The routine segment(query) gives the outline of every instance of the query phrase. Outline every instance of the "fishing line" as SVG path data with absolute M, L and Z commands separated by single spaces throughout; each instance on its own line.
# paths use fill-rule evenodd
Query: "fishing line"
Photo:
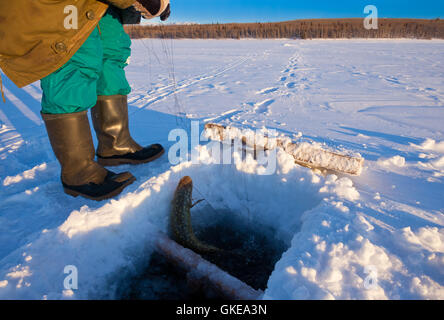
M 155 91 L 153 87 L 152 76 L 152 65 L 153 61 L 152 60 L 151 55 L 153 55 L 156 61 L 159 66 L 162 65 L 162 60 L 158 55 L 155 48 L 154 43 L 153 45 L 151 38 L 149 41 L 149 45 L 148 47 L 144 39 L 142 39 L 142 43 L 145 48 L 147 52 L 147 56 L 150 56 L 149 61 L 148 68 L 149 72 L 150 84 L 151 92 L 154 94 Z M 166 104 L 166 109 L 167 107 L 168 112 L 176 118 L 176 123 L 178 123 L 177 119 L 178 115 L 176 110 L 173 109 L 175 108 L 171 108 L 169 104 Z M 167 87 L 171 86 L 170 81 L 170 76 L 169 78 Z
M 174 41 L 172 33 L 168 38 L 166 29 L 163 24 L 159 24 L 158 27 L 161 34 L 160 42 L 163 53 L 167 61 L 168 72 L 170 85 L 172 88 L 172 93 L 174 100 L 173 111 L 168 105 L 167 107 L 169 112 L 175 115 L 176 125 L 183 129 L 190 134 L 191 130 L 191 125 L 190 121 L 186 121 L 186 114 L 178 96 L 178 90 L 175 66 Z M 194 181 L 193 186 L 194 190 L 201 196 L 215 214 L 219 214 L 218 210 L 216 210 L 214 205 L 208 200 L 200 190 Z M 142 38 L 142 43 L 148 52 L 148 56 L 152 52 L 158 64 L 161 65 L 161 60 L 157 54 L 151 39 L 150 39 L 151 49 L 147 47 Z M 244 188 L 246 195 L 246 201 L 248 201 L 248 195 L 246 192 L 246 179 L 244 175 L 243 180 Z M 221 204 L 229 213 L 232 210 L 222 201 Z M 150 82 L 151 80 L 151 65 L 152 61 L 150 57 L 149 63 L 150 73 Z M 247 209 L 249 217 L 251 215 L 247 206 L 243 205 Z
M 145 56 L 145 64 L 149 65 L 148 66 L 148 69 L 150 86 L 150 90 L 153 91 L 152 78 L 152 60 L 151 62 L 152 56 L 149 54 L 143 56 Z M 142 44 L 145 48 L 147 52 L 150 52 L 149 48 L 146 45 L 145 40 L 143 37 L 141 40 Z M 157 55 L 154 56 L 158 59 Z M 147 57 L 149 61 L 146 60 Z M 158 62 L 160 63 L 159 59 Z
M 166 33 L 161 23 L 158 26 L 162 35 L 160 39 L 161 47 L 166 61 L 166 65 L 168 69 L 168 82 L 166 86 L 159 91 L 161 92 L 157 98 L 153 87 L 152 64 L 152 55 L 159 66 L 163 65 L 162 60 L 158 54 L 154 44 L 152 38 L 149 38 L 148 45 L 143 36 L 140 40 L 147 53 L 145 57 L 149 60 L 146 63 L 148 67 L 148 73 L 150 85 L 150 90 L 154 97 L 150 104 L 155 103 L 157 99 L 165 98 L 170 95 L 167 91 L 166 94 L 162 95 L 162 91 L 172 86 L 171 94 L 174 96 L 174 104 L 172 108 L 169 103 L 165 106 L 169 114 L 173 115 L 177 126 L 189 131 L 190 126 L 184 126 L 185 123 L 183 119 L 179 119 L 181 114 L 186 114 L 181 112 L 182 108 L 177 95 L 177 83 L 175 73 L 174 56 L 172 36 L 170 46 L 167 45 L 166 38 Z
M 189 132 L 190 128 L 190 123 L 182 118 L 186 116 L 186 113 L 184 112 L 179 100 L 178 94 L 177 82 L 175 68 L 174 43 L 172 34 L 170 34 L 169 43 L 169 47 L 167 41 L 167 33 L 163 24 L 159 24 L 159 29 L 162 35 L 161 38 L 161 42 L 163 50 L 168 62 L 169 72 L 169 79 L 172 83 L 172 92 L 174 100 L 174 107 L 177 112 L 176 115 L 176 124 Z
M 195 204 L 200 203 L 198 202 L 204 201 L 208 204 L 213 213 L 218 214 L 216 215 L 220 214 L 220 211 L 216 210 L 212 203 L 211 203 L 199 189 L 196 185 L 195 181 L 193 181 L 193 190 L 197 191 L 197 192 L 200 196 L 202 199 L 197 201 Z M 253 222 L 253 218 L 249 209 L 245 204 L 241 203 L 239 204 L 246 209 L 247 213 L 247 220 L 250 224 L 251 223 Z M 249 202 L 248 195 L 246 191 L 246 182 L 245 173 L 243 173 L 243 177 L 244 178 L 240 179 L 244 181 L 244 188 L 246 196 L 246 201 Z M 233 210 L 225 204 L 225 201 L 220 201 L 220 203 L 228 212 L 232 212 Z

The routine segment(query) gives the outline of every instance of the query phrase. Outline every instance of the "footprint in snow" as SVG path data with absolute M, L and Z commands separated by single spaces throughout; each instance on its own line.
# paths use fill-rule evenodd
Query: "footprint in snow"
M 256 92 L 256 94 L 268 94 L 274 92 L 278 90 L 278 88 L 274 87 L 270 87 L 272 88 L 266 88 Z
M 270 113 L 270 106 L 276 101 L 273 99 L 268 99 L 264 101 L 256 104 L 254 105 L 254 109 L 253 109 L 256 113 L 260 113 L 262 114 L 266 113 Z

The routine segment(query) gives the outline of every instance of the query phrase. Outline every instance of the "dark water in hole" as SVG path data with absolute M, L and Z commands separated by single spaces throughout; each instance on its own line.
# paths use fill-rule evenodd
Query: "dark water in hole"
M 202 255 L 204 258 L 213 263 L 225 271 L 246 283 L 255 289 L 265 289 L 269 278 L 273 270 L 276 263 L 287 248 L 286 244 L 275 237 L 275 233 L 272 228 L 258 224 L 256 221 L 248 221 L 244 218 L 239 217 L 230 212 L 222 211 L 218 211 L 218 217 L 211 217 L 215 222 L 210 225 L 203 226 L 195 225 L 195 231 L 197 236 L 200 240 L 232 253 L 227 255 L 223 254 L 217 255 Z
M 202 241 L 220 248 L 235 253 L 226 255 L 201 255 L 206 259 L 215 264 L 223 270 L 236 277 L 256 289 L 264 289 L 276 263 L 287 248 L 286 244 L 275 237 L 275 232 L 271 228 L 240 217 L 229 211 L 217 211 L 204 207 L 200 210 L 194 210 L 192 220 L 196 235 Z M 192 289 L 187 283 L 186 273 L 176 266 L 170 263 L 160 254 L 154 253 L 151 257 L 150 262 L 145 271 L 129 280 L 126 285 L 121 287 L 121 292 L 117 295 L 122 299 L 165 300 L 183 300 L 217 298 Z
M 182 270 L 171 263 L 158 253 L 154 252 L 151 256 L 150 262 L 146 269 L 140 274 L 134 277 L 125 285 L 121 286 L 120 291 L 117 295 L 119 299 L 126 300 L 182 300 L 205 299 L 209 298 L 202 292 L 194 290 L 188 286 L 187 281 L 186 273 Z

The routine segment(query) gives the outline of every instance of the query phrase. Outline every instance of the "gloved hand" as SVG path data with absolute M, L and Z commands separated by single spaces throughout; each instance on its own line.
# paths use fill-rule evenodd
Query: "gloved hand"
M 160 16 L 161 21 L 165 21 L 170 17 L 171 11 L 170 4 L 168 4 L 167 8 L 165 10 Z
M 141 14 L 141 13 L 131 6 L 132 7 L 130 7 L 126 9 L 118 9 L 118 10 L 120 14 L 122 24 L 140 24 L 142 15 Z
M 161 0 L 137 0 L 133 5 L 136 9 L 142 13 L 143 17 L 147 18 L 148 19 L 152 18 L 152 16 L 156 16 L 158 15 L 163 3 Z M 170 15 L 171 11 L 170 10 L 170 5 L 169 2 L 167 6 L 165 9 L 160 15 L 161 20 L 163 21 L 167 20 Z
M 150 14 L 155 15 L 158 13 L 161 7 L 161 1 L 159 0 L 137 0 L 137 2 L 141 4 Z

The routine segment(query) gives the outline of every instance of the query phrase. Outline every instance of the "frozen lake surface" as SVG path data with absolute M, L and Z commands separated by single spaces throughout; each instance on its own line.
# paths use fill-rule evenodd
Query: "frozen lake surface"
M 0 298 L 45 299 L 114 298 L 119 280 L 142 270 L 153 249 L 154 231 L 167 231 L 169 204 L 181 176 L 190 175 L 196 185 L 195 198 L 203 198 L 217 210 L 236 213 L 249 221 L 273 228 L 277 238 L 289 247 L 275 266 L 265 290 L 264 299 L 444 299 L 444 41 L 395 40 L 160 40 L 147 39 L 133 41 L 133 54 L 126 73 L 133 90 L 129 97 L 130 126 L 134 137 L 140 144 L 162 143 L 168 149 L 174 142 L 168 140 L 169 131 L 178 128 L 189 130 L 191 120 L 243 127 L 274 129 L 299 141 L 325 144 L 329 148 L 358 152 L 367 160 L 361 176 L 330 175 L 325 176 L 294 164 L 286 154 L 279 153 L 276 174 L 261 177 L 259 165 L 253 160 L 248 163 L 227 165 L 185 163 L 173 166 L 166 155 L 153 163 L 137 167 L 123 166 L 116 170 L 130 170 L 138 180 L 114 200 L 99 202 L 64 195 L 59 179 L 59 166 L 52 152 L 40 114 L 41 89 L 38 82 L 20 90 L 2 74 L 7 103 L 0 106 Z M 78 290 L 66 290 L 63 285 L 66 265 L 75 265 L 78 271 Z M 200 160 L 208 160 L 208 151 L 204 145 L 199 150 Z

